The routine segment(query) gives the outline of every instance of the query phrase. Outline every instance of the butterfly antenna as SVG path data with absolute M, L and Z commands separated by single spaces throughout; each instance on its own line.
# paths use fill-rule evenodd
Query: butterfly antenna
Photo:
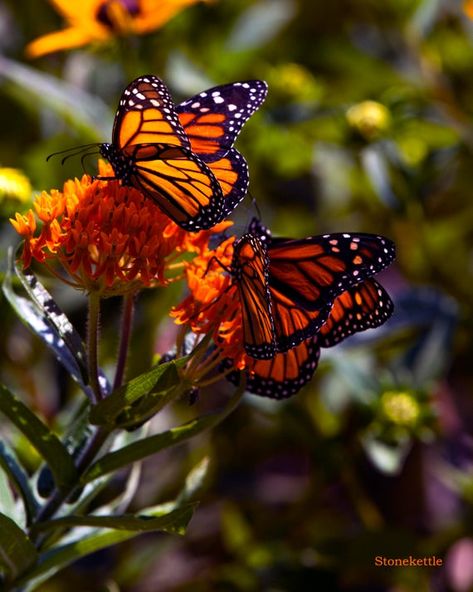
M 252 195 L 250 191 L 248 191 L 248 194 L 251 200 L 252 204 L 252 205 L 256 210 L 259 219 L 263 218 L 262 217 L 262 214 L 255 197 Z
M 53 157 L 58 155 L 65 154 L 72 152 L 74 152 L 67 156 L 62 160 L 61 164 L 63 164 L 65 160 L 71 156 L 73 156 L 87 150 L 91 147 L 97 147 L 101 145 L 97 141 L 96 143 L 92 143 L 80 146 L 76 146 L 63 150 L 52 153 L 46 157 L 46 161 L 49 161 Z
M 101 152 L 99 151 L 91 151 L 93 152 L 88 152 L 84 153 L 81 157 L 81 165 L 83 170 L 85 174 L 88 174 L 85 166 L 84 162 L 86 158 L 95 154 L 99 154 Z

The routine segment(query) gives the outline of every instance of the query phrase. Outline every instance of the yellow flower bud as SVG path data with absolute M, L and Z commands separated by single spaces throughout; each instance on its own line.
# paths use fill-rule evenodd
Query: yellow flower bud
M 371 100 L 367 100 L 356 104 L 349 108 L 346 113 L 346 118 L 351 128 L 352 128 L 367 140 L 372 140 L 379 136 L 389 128 L 391 119 L 389 110 L 383 104 Z
M 405 392 L 388 391 L 383 394 L 381 400 L 381 409 L 386 418 L 398 425 L 407 427 L 415 425 L 418 419 L 420 412 L 419 404 L 412 394 Z

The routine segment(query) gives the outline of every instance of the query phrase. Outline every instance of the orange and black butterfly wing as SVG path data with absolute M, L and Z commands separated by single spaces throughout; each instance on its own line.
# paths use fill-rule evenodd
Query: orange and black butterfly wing
M 120 101 L 112 136 L 112 144 L 103 144 L 100 151 L 111 163 L 116 176 L 126 185 L 133 186 L 150 198 L 171 218 L 184 229 L 194 231 L 210 228 L 222 220 L 225 214 L 223 207 L 223 196 L 221 186 L 208 166 L 191 150 L 189 141 L 181 125 L 167 87 L 159 78 L 149 75 L 135 79 L 125 90 Z
M 266 252 L 258 238 L 247 233 L 235 243 L 231 269 L 233 280 L 237 286 L 241 305 L 245 351 L 249 356 L 261 359 L 268 359 L 274 356 L 275 350 L 273 321 L 270 296 L 267 281 L 267 268 L 268 262 Z
M 251 81 L 237 82 L 215 87 L 202 92 L 178 105 L 176 109 L 181 124 L 191 144 L 192 149 L 203 161 L 210 163 L 222 159 L 232 147 L 244 124 L 259 107 L 263 102 L 267 94 L 267 84 L 259 80 L 249 80 Z
M 324 309 L 327 304 L 332 304 L 337 296 L 359 282 L 379 272 L 391 264 L 395 257 L 394 243 L 385 237 L 363 233 L 338 233 L 299 239 L 272 239 L 268 248 L 268 255 L 270 260 L 269 273 L 269 282 L 271 287 L 277 290 L 300 307 L 309 310 Z
M 325 304 L 322 308 L 315 310 L 308 310 L 300 306 L 282 292 L 270 284 L 270 289 L 276 344 L 276 348 L 278 352 L 286 352 L 317 333 L 327 320 L 330 312 L 330 304 Z
M 336 344 L 355 333 L 380 326 L 390 318 L 394 310 L 394 306 L 389 296 L 382 286 L 372 278 L 364 281 L 344 292 L 336 298 L 327 320 L 320 330 L 319 335 L 319 343 L 321 347 L 330 347 Z
M 194 231 L 211 228 L 223 219 L 224 215 L 222 206 L 223 200 L 220 185 L 206 165 L 199 160 L 191 151 L 182 147 L 156 144 L 132 146 L 127 148 L 125 152 L 134 162 L 133 170 L 130 174 L 130 184 L 149 197 L 173 220 L 184 229 Z
M 247 163 L 240 153 L 232 147 L 223 158 L 207 164 L 217 180 L 221 188 L 223 196 L 223 202 L 222 206 L 223 212 L 223 217 L 227 217 L 245 197 L 247 193 L 249 184 L 249 176 Z
M 299 345 L 284 353 L 278 353 L 270 360 L 258 360 L 252 359 L 245 370 L 246 376 L 246 390 L 254 394 L 275 399 L 285 399 L 295 394 L 312 379 L 317 367 L 320 353 L 320 349 L 317 343 L 317 339 L 314 337 L 303 342 Z M 233 372 L 226 377 L 235 384 L 239 384 L 241 373 Z M 230 368 L 232 363 L 229 359 L 225 365 Z
M 164 144 L 181 146 L 190 149 L 190 142 L 180 122 L 174 103 L 164 82 L 154 75 L 146 75 L 136 79 L 127 86 L 121 97 L 115 119 L 112 135 L 112 143 L 116 149 L 121 150 L 132 145 L 149 144 Z

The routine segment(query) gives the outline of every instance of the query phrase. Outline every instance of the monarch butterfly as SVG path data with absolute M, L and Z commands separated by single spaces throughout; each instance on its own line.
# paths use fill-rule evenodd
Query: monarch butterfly
M 259 237 L 260 243 L 265 245 L 269 263 L 267 272 L 275 337 L 276 351 L 283 352 L 289 350 L 318 332 L 327 320 L 337 297 L 355 285 L 379 272 L 390 264 L 395 258 L 395 245 L 388 239 L 377 235 L 362 233 L 337 233 L 298 239 L 272 238 L 267 228 L 255 218 L 250 225 L 250 233 Z M 359 297 L 354 295 L 355 304 Z M 252 310 L 247 302 L 248 311 Z
M 328 317 L 317 334 L 285 352 L 277 353 L 269 360 L 251 359 L 246 369 L 246 389 L 251 393 L 276 399 L 285 399 L 295 394 L 314 376 L 320 355 L 320 347 L 330 347 L 356 332 L 379 326 L 389 318 L 393 311 L 393 304 L 387 293 L 377 281 L 368 279 L 348 289 L 336 298 Z M 231 372 L 226 378 L 234 383 L 239 384 L 239 372 Z M 232 360 L 226 360 L 222 366 L 228 368 L 232 366 Z
M 100 152 L 111 164 L 117 177 L 126 185 L 133 186 L 155 201 L 164 212 L 185 230 L 195 231 L 210 228 L 227 216 L 245 196 L 248 185 L 248 172 L 245 160 L 232 146 L 243 125 L 264 100 L 267 92 L 267 85 L 261 81 L 239 82 L 209 89 L 177 106 L 173 102 L 167 87 L 157 76 L 148 75 L 137 78 L 123 92 L 115 119 L 111 143 L 100 144 Z

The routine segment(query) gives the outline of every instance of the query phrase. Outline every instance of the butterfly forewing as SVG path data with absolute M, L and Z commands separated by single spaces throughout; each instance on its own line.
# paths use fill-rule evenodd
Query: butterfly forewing
M 116 148 L 121 149 L 131 145 L 157 143 L 183 146 L 190 149 L 190 143 L 179 120 L 173 101 L 166 86 L 158 77 L 148 75 L 137 78 L 125 89 L 120 100 L 112 135 L 112 142 Z
M 310 311 L 299 306 L 277 289 L 270 285 L 269 287 L 273 313 L 273 319 L 277 351 L 284 352 L 298 345 L 303 341 L 312 336 L 323 326 L 330 312 L 330 306 L 327 304 L 321 309 Z
M 259 79 L 242 82 L 238 82 L 215 87 L 202 92 L 180 104 L 176 108 L 181 123 L 191 143 L 192 150 L 198 154 L 204 161 L 209 163 L 221 159 L 231 148 L 245 123 L 263 102 L 267 94 L 267 84 Z
M 381 285 L 373 279 L 368 279 L 344 292 L 336 298 L 327 320 L 320 330 L 319 342 L 322 347 L 330 347 L 336 344 L 357 332 L 380 326 L 391 317 L 395 306 L 387 293 Z
M 395 259 L 395 250 L 393 242 L 381 236 L 362 233 L 339 233 L 301 239 L 273 239 L 267 252 L 270 259 L 269 276 L 270 286 L 274 287 L 300 306 L 310 310 L 323 309 L 327 303 L 332 303 L 336 297 L 350 287 L 386 268 Z
M 265 249 L 257 237 L 247 233 L 235 243 L 232 265 L 232 274 L 237 285 L 241 304 L 244 338 L 244 346 L 247 354 L 258 359 L 269 359 L 275 354 L 274 331 L 270 297 L 267 282 L 267 267 L 268 263 Z

